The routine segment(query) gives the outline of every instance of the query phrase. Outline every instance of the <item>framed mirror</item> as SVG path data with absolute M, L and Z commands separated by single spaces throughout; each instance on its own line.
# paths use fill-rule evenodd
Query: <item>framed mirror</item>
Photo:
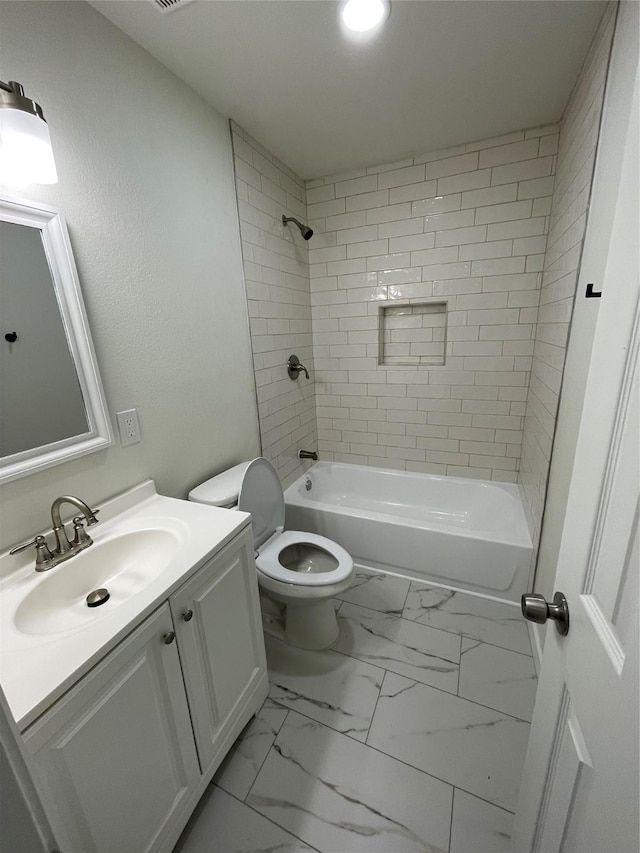
M 11 480 L 113 445 L 113 437 L 73 255 L 63 214 L 57 208 L 0 195 L 0 481 Z

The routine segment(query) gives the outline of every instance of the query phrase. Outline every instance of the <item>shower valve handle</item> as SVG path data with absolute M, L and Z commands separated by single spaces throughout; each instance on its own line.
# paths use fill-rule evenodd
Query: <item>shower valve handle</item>
M 287 364 L 288 370 L 287 370 L 289 377 L 293 380 L 297 380 L 300 371 L 304 371 L 306 379 L 309 379 L 309 373 L 306 367 L 300 363 L 299 358 L 293 353 L 289 358 Z

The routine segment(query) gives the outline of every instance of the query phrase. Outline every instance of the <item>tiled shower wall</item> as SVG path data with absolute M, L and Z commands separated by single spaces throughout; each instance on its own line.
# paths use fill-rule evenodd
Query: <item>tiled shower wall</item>
M 274 465 L 285 487 L 309 466 L 297 458 L 298 448 L 315 449 L 317 445 L 308 254 L 308 245 L 295 227 L 282 227 L 282 214 L 306 219 L 306 197 L 304 184 L 294 173 L 250 137 L 236 123 L 231 122 L 241 238 L 256 386 L 257 402 L 263 454 Z M 293 352 L 309 370 L 311 379 L 306 380 L 302 374 L 294 383 L 287 375 L 286 361 Z
M 307 182 L 307 214 L 316 233 L 309 246 L 319 448 L 322 458 L 417 471 L 515 481 L 520 458 L 523 422 L 534 344 L 541 274 L 545 252 L 558 143 L 558 126 L 524 130 L 393 164 Z M 392 364 L 379 364 L 379 318 L 380 306 L 447 302 L 446 359 L 445 366 L 415 365 L 431 338 L 416 339 L 409 313 L 404 327 L 391 333 L 387 354 Z M 414 364 L 398 365 L 398 357 Z
M 564 363 L 587 215 L 609 56 L 615 20 L 615 4 L 611 3 L 604 16 L 562 119 L 555 185 L 552 200 L 549 233 L 543 269 L 538 322 L 536 329 L 534 352 L 524 425 L 522 456 L 518 481 L 521 485 L 525 508 L 535 545 L 539 540 Z

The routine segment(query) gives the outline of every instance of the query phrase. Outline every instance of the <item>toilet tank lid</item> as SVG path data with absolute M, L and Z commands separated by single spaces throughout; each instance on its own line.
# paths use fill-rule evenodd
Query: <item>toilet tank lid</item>
M 188 497 L 192 501 L 221 507 L 233 505 L 237 500 L 244 474 L 249 462 L 245 461 L 211 478 L 190 491 Z

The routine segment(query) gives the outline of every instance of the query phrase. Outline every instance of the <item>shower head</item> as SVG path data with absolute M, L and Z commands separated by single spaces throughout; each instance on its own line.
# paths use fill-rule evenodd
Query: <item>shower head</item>
M 282 218 L 283 225 L 285 225 L 289 222 L 292 222 L 296 224 L 300 230 L 302 236 L 305 240 L 309 240 L 313 235 L 313 230 L 307 226 L 302 223 L 294 217 L 287 217 L 283 215 Z

